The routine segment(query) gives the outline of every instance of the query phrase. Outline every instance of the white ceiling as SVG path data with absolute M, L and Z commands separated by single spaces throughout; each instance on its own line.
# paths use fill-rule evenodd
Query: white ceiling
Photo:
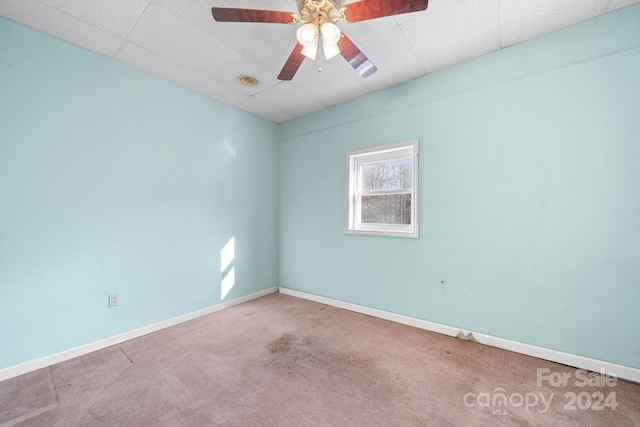
M 306 59 L 292 81 L 280 81 L 276 78 L 296 43 L 295 34 L 298 26 L 285 24 L 238 23 L 214 22 L 210 10 L 212 6 L 277 10 L 297 12 L 299 0 L 0 0 L 0 15 L 27 26 L 129 65 L 225 103 L 278 123 L 443 69 L 502 48 L 521 42 L 635 3 L 639 0 L 431 0 L 426 11 L 349 24 L 340 22 L 338 26 L 378 68 L 377 72 L 363 80 L 341 56 L 328 61 Z M 236 80 L 241 75 L 252 75 L 261 82 L 257 87 L 245 87 Z

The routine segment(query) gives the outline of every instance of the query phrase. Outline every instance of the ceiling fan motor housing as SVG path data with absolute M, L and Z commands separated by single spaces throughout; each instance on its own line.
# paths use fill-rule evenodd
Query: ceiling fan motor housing
M 300 15 L 292 14 L 293 19 L 292 23 L 302 22 L 312 24 L 319 28 L 325 23 L 330 23 L 335 24 L 338 20 L 346 21 L 345 13 L 346 7 L 339 8 L 337 4 L 334 0 L 304 0 L 304 1 L 300 10 Z

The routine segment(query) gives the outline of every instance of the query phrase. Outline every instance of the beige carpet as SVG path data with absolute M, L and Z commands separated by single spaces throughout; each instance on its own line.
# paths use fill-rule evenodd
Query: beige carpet
M 279 294 L 272 295 L 0 383 L 0 426 L 444 426 L 640 426 L 640 386 L 593 375 L 589 377 L 573 368 Z M 562 374 L 567 378 L 566 385 L 561 383 Z

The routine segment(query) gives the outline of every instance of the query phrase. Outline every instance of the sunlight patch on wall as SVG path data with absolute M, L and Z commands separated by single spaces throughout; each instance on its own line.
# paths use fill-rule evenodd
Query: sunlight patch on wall
M 236 157 L 237 153 L 236 152 L 231 145 L 226 139 L 224 142 L 224 144 L 226 149 L 232 157 Z
M 224 299 L 235 284 L 235 267 L 231 265 L 235 257 L 235 237 L 231 237 L 231 238 L 222 249 L 221 254 L 221 271 L 222 275 L 221 288 L 221 300 L 225 300 Z
M 221 300 L 225 300 L 224 299 L 235 284 L 235 267 L 233 267 L 225 274 L 221 284 Z

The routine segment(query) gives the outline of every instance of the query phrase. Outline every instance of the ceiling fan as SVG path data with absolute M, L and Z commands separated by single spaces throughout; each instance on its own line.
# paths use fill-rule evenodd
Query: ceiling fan
M 318 40 L 322 38 L 322 49 L 327 60 L 340 53 L 363 78 L 372 74 L 378 69 L 348 37 L 341 33 L 335 24 L 339 21 L 350 23 L 383 17 L 425 10 L 428 5 L 428 0 L 364 0 L 339 7 L 337 0 L 303 0 L 299 13 L 251 9 L 212 7 L 213 18 L 219 22 L 253 22 L 257 23 L 304 24 L 297 31 L 297 43 L 279 75 L 279 80 L 292 80 L 306 56 L 315 60 L 320 45 Z

